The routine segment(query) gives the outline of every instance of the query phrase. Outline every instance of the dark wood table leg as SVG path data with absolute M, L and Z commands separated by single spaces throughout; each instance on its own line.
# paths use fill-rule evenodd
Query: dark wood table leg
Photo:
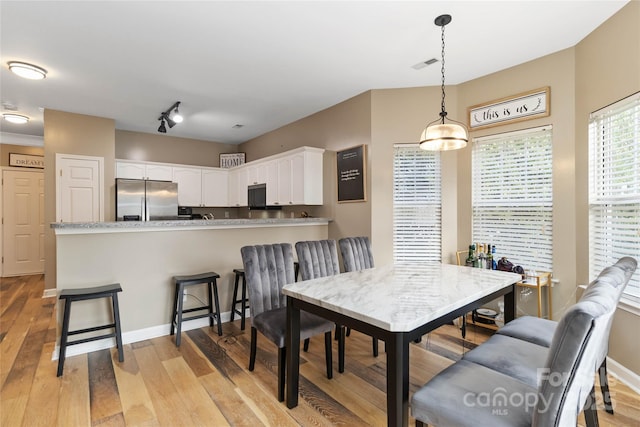
M 385 341 L 385 348 L 387 355 L 387 410 L 388 426 L 392 427 L 400 426 L 404 427 L 408 426 L 409 388 L 409 343 L 408 334 L 399 332 L 397 333 L 391 333 L 389 339 Z
M 516 284 L 512 284 L 510 293 L 505 294 L 503 298 L 504 304 L 504 309 L 505 323 L 509 322 L 515 319 L 516 315 L 516 310 L 517 308 L 516 303 L 517 299 L 515 295 L 516 291 Z
M 287 296 L 287 317 L 286 350 L 286 403 L 288 408 L 295 408 L 298 404 L 299 380 L 300 344 L 300 310 L 294 306 L 294 299 Z

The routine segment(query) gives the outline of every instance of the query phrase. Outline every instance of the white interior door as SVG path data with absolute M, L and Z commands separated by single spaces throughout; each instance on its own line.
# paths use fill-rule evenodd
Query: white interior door
M 4 170 L 3 175 L 3 202 L 3 277 L 44 273 L 44 175 L 42 171 L 27 170 L 23 171 L 13 170 Z
M 56 178 L 57 182 L 56 201 L 56 217 L 58 222 L 98 222 L 104 220 L 103 198 L 104 160 L 100 157 L 78 156 L 72 155 L 56 154 Z

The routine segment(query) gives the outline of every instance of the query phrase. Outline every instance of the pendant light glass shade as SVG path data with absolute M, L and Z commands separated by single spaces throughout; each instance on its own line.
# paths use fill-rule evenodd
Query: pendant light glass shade
M 468 141 L 466 129 L 462 125 L 454 123 L 448 123 L 444 124 L 440 123 L 438 124 L 431 124 L 424 129 L 419 141 L 421 149 L 431 151 L 444 151 L 460 149 L 466 147 Z
M 442 28 L 442 64 L 441 73 L 442 79 L 441 90 L 442 94 L 440 118 L 428 124 L 421 134 L 419 145 L 421 149 L 431 151 L 443 151 L 459 149 L 466 147 L 468 141 L 467 130 L 463 124 L 451 119 L 447 119 L 447 113 L 445 107 L 445 48 L 444 27 L 451 22 L 451 15 L 441 15 L 436 18 L 434 23 Z

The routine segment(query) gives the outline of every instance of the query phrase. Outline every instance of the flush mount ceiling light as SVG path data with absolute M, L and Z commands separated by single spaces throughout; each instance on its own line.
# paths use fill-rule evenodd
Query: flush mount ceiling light
M 420 138 L 420 148 L 425 150 L 434 151 L 440 151 L 453 150 L 463 148 L 467 145 L 468 139 L 466 126 L 461 123 L 448 118 L 445 105 L 445 27 L 452 19 L 450 15 L 442 15 L 435 18 L 434 24 L 441 27 L 442 53 L 442 65 L 441 69 L 442 81 L 441 87 L 442 91 L 440 118 L 428 124 L 426 128 L 424 129 Z
M 167 131 L 165 123 L 170 127 L 168 128 L 173 128 L 177 123 L 181 123 L 183 121 L 183 117 L 179 113 L 178 108 L 181 102 L 177 101 L 168 109 L 162 113 L 158 119 L 161 123 L 157 131 L 161 133 L 166 133 Z M 173 117 L 169 117 L 172 112 L 174 113 Z
M 29 117 L 23 115 L 12 113 L 4 113 L 3 116 L 4 120 L 5 120 L 11 123 L 18 124 L 25 124 L 29 121 Z
M 47 71 L 44 69 L 35 65 L 30 64 L 16 61 L 12 61 L 7 64 L 10 70 L 15 74 L 21 77 L 34 80 L 41 80 L 46 77 Z

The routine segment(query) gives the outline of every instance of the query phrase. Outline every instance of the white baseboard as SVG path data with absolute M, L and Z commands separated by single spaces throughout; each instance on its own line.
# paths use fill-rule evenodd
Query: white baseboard
M 123 344 L 127 344 L 168 335 L 170 334 L 170 323 L 122 333 Z M 69 346 L 67 348 L 66 357 L 69 357 L 109 348 L 116 347 L 115 338 L 105 338 L 105 339 Z M 190 330 L 208 326 L 209 322 L 207 318 L 202 318 L 189 321 L 182 324 L 182 333 Z M 221 320 L 223 324 L 230 321 L 230 312 L 221 313 Z M 59 343 L 56 343 L 51 360 L 57 360 L 59 355 Z M 245 316 L 249 317 L 248 309 Z
M 43 295 L 42 298 L 46 298 L 55 297 L 57 296 L 57 289 L 44 289 Z
M 640 394 L 640 376 L 628 368 L 625 367 L 611 358 L 607 356 L 607 371 L 612 375 L 619 381 L 623 383 L 632 390 L 639 394 Z

